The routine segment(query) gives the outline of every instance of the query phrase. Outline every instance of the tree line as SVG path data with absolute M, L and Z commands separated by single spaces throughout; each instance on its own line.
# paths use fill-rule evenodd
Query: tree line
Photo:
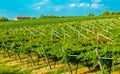
M 120 11 L 118 12 L 106 10 L 101 14 L 97 16 L 103 16 L 116 15 L 120 15 Z M 44 16 L 46 15 L 41 14 L 39 18 L 38 19 L 45 18 L 63 18 L 67 16 L 56 16 L 52 14 L 50 15 Z M 3 21 L 9 21 L 8 17 L 2 16 L 0 16 L 0 22 Z M 95 16 L 95 14 L 91 13 L 89 13 L 88 16 Z M 31 19 L 37 19 L 36 17 L 31 17 Z
M 98 16 L 102 16 L 115 15 L 120 15 L 120 11 L 118 12 L 106 10 L 101 14 Z M 88 16 L 96 16 L 92 13 L 89 13 Z
M 9 20 L 8 17 L 2 16 L 0 16 L 0 22 L 3 21 L 8 21 Z
M 115 15 L 120 15 L 120 11 L 118 12 L 106 10 L 101 14 L 97 16 L 102 16 Z M 67 16 L 56 16 L 52 14 L 48 16 L 44 16 L 46 15 L 41 14 L 39 18 L 63 18 Z M 88 16 L 95 16 L 95 14 L 91 13 L 89 13 Z

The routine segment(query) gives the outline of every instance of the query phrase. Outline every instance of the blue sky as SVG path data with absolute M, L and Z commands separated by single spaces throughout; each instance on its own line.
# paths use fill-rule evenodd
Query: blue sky
M 42 14 L 47 15 L 55 14 L 54 15 L 60 16 L 64 15 L 65 16 L 78 16 L 85 15 L 85 9 L 86 11 L 86 16 L 89 13 L 93 13 L 97 15 L 101 13 L 105 10 L 116 11 L 120 11 L 120 0 L 1 0 L 0 3 L 0 16 L 6 16 L 10 18 L 11 19 L 12 19 L 16 16 L 21 16 L 25 15 L 30 16 L 34 16 L 38 17 Z

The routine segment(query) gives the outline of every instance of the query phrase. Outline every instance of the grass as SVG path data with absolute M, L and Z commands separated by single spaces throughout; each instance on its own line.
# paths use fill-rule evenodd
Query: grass
M 53 71 L 46 72 L 45 74 L 61 74 L 65 72 L 65 68 L 60 68 L 60 69 Z M 71 66 L 72 71 L 75 71 L 76 70 L 76 66 Z M 78 69 L 84 67 L 83 65 L 79 64 L 78 67 Z M 69 69 L 67 68 L 66 67 L 66 72 L 69 73 Z
M 41 69 L 47 67 L 47 64 L 35 66 L 36 67 L 27 67 L 29 68 L 21 71 L 18 69 L 22 66 L 28 64 L 26 62 L 11 66 L 5 65 L 9 62 L 16 61 L 13 59 L 8 60 L 10 59 L 3 61 L 0 62 L 0 74 L 30 74 L 32 71 Z M 64 66 L 63 68 L 59 68 L 55 70 L 50 70 L 52 71 L 48 70 L 45 74 L 61 74 L 65 72 Z M 116 64 L 113 68 L 112 66 L 112 72 L 114 72 L 119 71 L 120 67 L 119 63 L 117 66 Z M 86 66 L 79 64 L 78 68 L 81 69 Z M 76 67 L 77 66 L 71 66 L 72 71 L 75 71 Z M 57 62 L 57 65 L 62 64 L 62 62 Z M 66 70 L 67 74 L 69 71 L 68 67 Z M 100 74 L 100 71 L 97 71 L 96 74 Z M 52 66 L 55 64 L 51 63 Z M 43 58 L 40 60 L 43 61 Z M 36 60 L 35 62 L 37 62 Z
M 31 67 L 31 66 L 24 70 L 20 71 L 19 69 L 22 65 L 24 68 L 24 65 L 27 65 L 27 62 L 23 62 L 19 64 L 16 65 L 16 64 L 12 66 L 6 65 L 8 63 L 13 61 L 17 61 L 15 59 L 11 59 L 11 57 L 9 61 L 9 59 L 4 61 L 1 61 L 0 64 L 0 74 L 30 74 L 33 70 L 37 70 L 41 68 L 47 67 L 47 64 L 43 65 L 38 66 L 40 65 L 33 67 Z M 43 61 L 43 58 L 40 60 Z M 37 62 L 36 60 L 35 62 Z M 4 59 L 3 58 L 3 60 L 4 60 Z
M 11 67 L 4 65 L 9 61 L 5 61 L 1 63 L 0 64 L 0 73 L 5 74 L 22 74 L 20 73 L 19 72 L 19 70 L 18 72 L 17 67 L 20 67 L 17 65 Z

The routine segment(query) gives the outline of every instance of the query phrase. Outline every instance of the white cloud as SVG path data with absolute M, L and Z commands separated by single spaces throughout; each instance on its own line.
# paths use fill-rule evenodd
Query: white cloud
M 98 5 L 96 4 L 91 4 L 91 7 L 94 8 L 98 8 Z
M 48 4 L 49 2 L 49 0 L 42 0 L 42 1 L 32 4 L 31 7 L 32 8 L 36 10 L 40 10 L 41 6 L 44 5 Z
M 68 9 L 73 7 L 77 7 L 78 5 L 74 3 L 73 4 L 69 4 L 60 6 L 49 7 L 52 8 L 56 11 L 59 11 L 63 9 Z
M 82 7 L 89 7 L 91 5 L 88 3 L 81 3 L 77 6 Z
M 59 8 L 55 8 L 55 11 L 59 11 L 61 9 Z
M 34 9 L 36 10 L 40 10 L 41 7 L 39 6 Z
M 101 8 L 105 5 L 97 3 L 96 3 L 81 3 L 76 6 L 81 7 L 87 7 L 97 9 Z M 99 2 L 102 0 L 95 0 L 93 1 Z
M 79 3 L 74 3 L 72 4 L 65 5 L 61 6 L 58 6 L 50 7 L 50 9 L 54 9 L 55 11 L 59 11 L 63 9 L 68 9 L 74 7 L 82 7 L 80 8 L 85 7 L 90 8 L 99 9 L 103 7 L 103 4 L 91 3 L 93 4 L 87 3 L 83 3 L 77 4 Z
M 91 8 L 99 8 L 103 7 L 103 4 L 91 4 Z
M 75 0 L 72 2 L 74 3 L 64 5 L 54 6 L 54 5 L 49 7 L 45 7 L 49 9 L 49 10 L 53 10 L 56 11 L 56 12 L 61 10 L 68 9 L 76 7 L 79 8 L 77 7 L 81 8 L 86 7 L 87 8 L 91 8 L 98 9 L 103 7 L 103 4 L 98 3 L 102 1 L 103 0 L 89 0 L 92 2 L 88 3 L 90 2 L 81 2 L 80 4 L 80 0 Z M 40 10 L 42 5 L 46 5 L 51 1 L 49 0 L 42 0 L 42 1 L 34 4 L 35 9 L 34 7 L 35 10 Z M 75 2 L 74 1 L 77 1 L 77 3 Z
M 56 6 L 54 7 L 55 11 L 58 11 L 65 8 L 65 6 Z
M 104 5 L 99 3 L 103 1 L 101 0 L 90 0 L 92 1 L 91 8 L 99 8 L 104 7 L 102 6 Z
M 74 4 L 70 4 L 69 7 L 75 7 L 77 5 L 73 3 Z

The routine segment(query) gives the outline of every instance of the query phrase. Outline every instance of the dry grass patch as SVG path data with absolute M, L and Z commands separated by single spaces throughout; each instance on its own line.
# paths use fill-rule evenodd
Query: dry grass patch
M 55 69 L 54 66 L 51 66 L 52 69 L 50 70 L 49 67 L 45 67 L 38 70 L 34 70 L 30 73 L 33 74 L 43 74 L 50 71 L 53 71 L 57 70 L 64 67 L 64 65 L 62 64 L 58 65 L 56 65 Z
M 77 74 L 91 74 L 95 74 L 95 72 L 90 72 L 90 70 L 86 67 L 82 68 L 80 68 L 77 70 Z M 76 71 L 75 70 L 71 72 L 74 74 L 76 74 Z M 70 74 L 68 71 L 66 74 Z M 63 74 L 64 74 L 64 73 L 63 72 Z
M 16 61 L 11 61 L 5 64 L 8 66 L 12 66 L 20 64 L 19 60 L 14 60 Z
M 113 72 L 112 74 L 120 74 L 120 71 L 115 71 L 117 72 Z

